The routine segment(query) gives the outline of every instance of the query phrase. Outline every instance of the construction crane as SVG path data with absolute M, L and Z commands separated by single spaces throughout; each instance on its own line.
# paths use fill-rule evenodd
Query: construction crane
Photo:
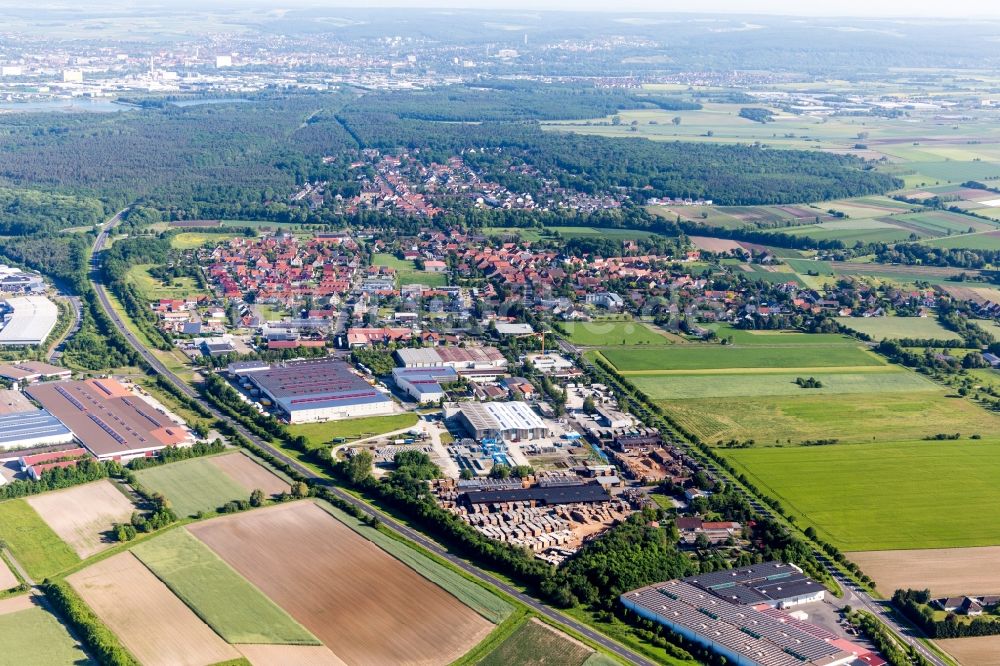
M 541 330 L 543 331 L 522 334 L 515 336 L 518 339 L 531 337 L 534 338 L 541 338 L 541 354 L 545 356 L 545 340 L 546 330 Z

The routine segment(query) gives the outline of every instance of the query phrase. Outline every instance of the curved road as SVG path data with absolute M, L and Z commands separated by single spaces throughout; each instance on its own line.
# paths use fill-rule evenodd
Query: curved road
M 238 423 L 231 423 L 240 434 L 294 469 L 304 477 L 325 486 L 339 498 L 350 503 L 367 514 L 378 518 L 385 526 L 413 542 L 447 560 L 467 573 L 503 591 L 538 613 L 558 623 L 571 628 L 627 662 L 649 666 L 654 666 L 654 662 L 617 643 L 587 626 L 554 610 L 485 571 L 452 554 L 436 542 L 390 517 L 380 513 L 364 502 L 334 486 L 326 479 L 319 476 L 280 450 L 261 440 Z M 225 421 L 229 420 L 203 399 L 193 388 L 170 371 L 134 336 L 111 306 L 103 286 L 99 280 L 99 262 L 98 255 L 106 243 L 109 232 L 118 222 L 122 213 L 118 213 L 104 225 L 94 244 L 91 262 L 91 281 L 103 309 L 119 328 L 129 343 L 157 373 L 164 377 L 190 398 L 199 402 L 216 417 Z

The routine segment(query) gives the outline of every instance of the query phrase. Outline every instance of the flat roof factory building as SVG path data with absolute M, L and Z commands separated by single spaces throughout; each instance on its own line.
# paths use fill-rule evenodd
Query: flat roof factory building
M 436 402 L 445 398 L 446 394 L 441 384 L 458 381 L 458 375 L 452 367 L 442 367 L 428 368 L 416 367 L 414 368 L 394 368 L 392 372 L 394 381 L 399 388 L 419 403 Z
M 796 620 L 774 608 L 733 603 L 701 588 L 685 579 L 654 584 L 621 595 L 620 600 L 625 607 L 642 617 L 667 627 L 673 631 L 725 657 L 731 663 L 741 666 L 839 666 L 853 663 L 866 650 L 834 635 L 819 626 Z
M 490 402 L 488 403 L 464 403 L 459 406 L 459 420 L 468 431 L 476 440 L 493 439 L 508 441 L 541 439 L 551 436 L 551 432 L 539 415 L 534 412 L 527 404 L 520 402 Z
M 73 433 L 78 441 L 100 460 L 126 460 L 150 455 L 168 446 L 186 446 L 194 443 L 194 437 L 186 427 L 176 424 L 115 379 L 102 378 L 79 381 L 45 382 L 32 385 L 25 391 Z
M 405 368 L 451 367 L 460 373 L 482 370 L 504 370 L 507 366 L 507 360 L 500 351 L 494 347 L 486 346 L 475 347 L 404 348 L 396 351 L 396 357 Z
M 285 415 L 290 423 L 301 423 L 389 414 L 395 412 L 395 405 L 390 398 L 370 385 L 363 379 L 352 372 L 345 362 L 331 359 L 290 362 L 264 370 L 249 373 L 245 376 Z
M 45 296 L 23 296 L 5 300 L 0 308 L 0 346 L 26 346 L 42 344 L 56 325 L 59 313 L 57 306 Z

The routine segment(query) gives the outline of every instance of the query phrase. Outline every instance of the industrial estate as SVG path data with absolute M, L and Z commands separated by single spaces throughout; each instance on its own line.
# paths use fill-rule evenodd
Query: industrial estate
M 833 19 L 487 10 L 175 7 L 0 9 L 6 24 L 0 48 L 0 664 L 133 666 L 494 665 L 987 666 L 1000 663 L 1000 416 L 1000 81 L 999 22 Z

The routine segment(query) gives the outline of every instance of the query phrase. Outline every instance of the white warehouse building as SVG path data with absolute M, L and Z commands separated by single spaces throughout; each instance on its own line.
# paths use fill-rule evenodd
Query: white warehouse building
M 22 296 L 5 300 L 0 308 L 0 346 L 22 346 L 39 345 L 44 342 L 56 325 L 59 314 L 56 304 L 44 296 Z
M 524 402 L 489 402 L 487 403 L 464 403 L 459 406 L 459 417 L 462 424 L 476 440 L 495 439 L 509 441 L 541 439 L 551 437 L 551 431 L 539 415 Z

